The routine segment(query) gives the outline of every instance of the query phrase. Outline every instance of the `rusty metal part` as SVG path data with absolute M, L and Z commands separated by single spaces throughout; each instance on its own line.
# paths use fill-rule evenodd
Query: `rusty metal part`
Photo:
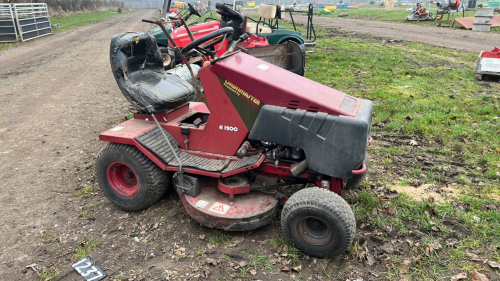
M 307 159 L 306 159 L 302 161 L 297 163 L 292 164 L 291 167 L 290 172 L 291 170 L 292 175 L 297 176 L 298 176 L 302 173 L 308 168 Z
M 247 141 L 245 141 L 238 150 L 236 154 L 236 157 L 240 158 L 240 159 L 244 157 L 247 151 L 250 146 L 250 143 Z
M 179 16 L 179 19 L 182 24 L 183 25 L 184 25 L 189 36 L 192 42 L 193 40 L 194 42 L 194 37 L 187 24 L 182 16 Z

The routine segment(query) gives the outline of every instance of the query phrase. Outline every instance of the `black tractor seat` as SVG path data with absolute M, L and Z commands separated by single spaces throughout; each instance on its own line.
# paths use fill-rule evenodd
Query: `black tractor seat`
M 114 36 L 111 41 L 110 52 L 110 60 L 113 73 L 119 87 L 125 97 L 136 107 L 143 112 L 147 106 L 151 106 L 153 113 L 162 112 L 183 104 L 193 99 L 195 95 L 195 91 L 192 85 L 178 76 L 173 74 L 168 74 L 164 71 L 163 62 L 155 38 L 146 32 L 129 32 L 120 34 Z

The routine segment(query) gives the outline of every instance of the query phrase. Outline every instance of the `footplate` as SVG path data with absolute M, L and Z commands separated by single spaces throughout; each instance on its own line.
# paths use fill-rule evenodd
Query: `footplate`
M 220 172 L 227 167 L 230 162 L 229 158 L 225 160 L 210 159 L 201 157 L 184 152 L 179 149 L 179 143 L 167 131 L 163 129 L 184 167 L 190 167 L 205 171 L 214 172 Z M 156 127 L 135 138 L 139 143 L 151 151 L 166 163 L 171 166 L 178 166 L 176 159 L 159 128 Z

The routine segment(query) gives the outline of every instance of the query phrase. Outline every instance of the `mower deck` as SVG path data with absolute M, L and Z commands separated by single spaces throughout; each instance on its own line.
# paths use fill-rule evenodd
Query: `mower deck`
M 187 212 L 193 219 L 202 224 L 209 227 L 233 231 L 245 231 L 254 229 L 269 224 L 274 216 L 278 202 L 274 195 L 274 191 L 270 190 L 267 192 L 253 191 L 235 196 L 232 202 L 229 195 L 221 192 L 218 187 L 218 179 L 214 178 L 204 177 L 199 181 L 201 192 L 197 197 L 187 196 L 183 194 L 179 194 L 182 202 Z

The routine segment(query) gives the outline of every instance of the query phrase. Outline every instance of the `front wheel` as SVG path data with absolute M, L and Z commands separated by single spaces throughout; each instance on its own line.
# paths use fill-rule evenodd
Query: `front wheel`
M 99 153 L 96 161 L 95 170 L 97 179 L 101 189 L 107 198 L 124 210 L 129 211 L 138 211 L 146 209 L 158 201 L 164 194 L 166 190 L 168 182 L 168 174 L 159 167 L 134 146 L 114 143 L 108 143 Z
M 341 254 L 347 250 L 351 244 L 354 238 L 356 230 L 356 224 L 354 214 L 345 200 L 338 195 L 328 190 L 315 187 L 302 189 L 291 196 L 284 206 L 281 217 L 281 225 L 284 236 L 297 248 L 308 255 L 322 258 Z

